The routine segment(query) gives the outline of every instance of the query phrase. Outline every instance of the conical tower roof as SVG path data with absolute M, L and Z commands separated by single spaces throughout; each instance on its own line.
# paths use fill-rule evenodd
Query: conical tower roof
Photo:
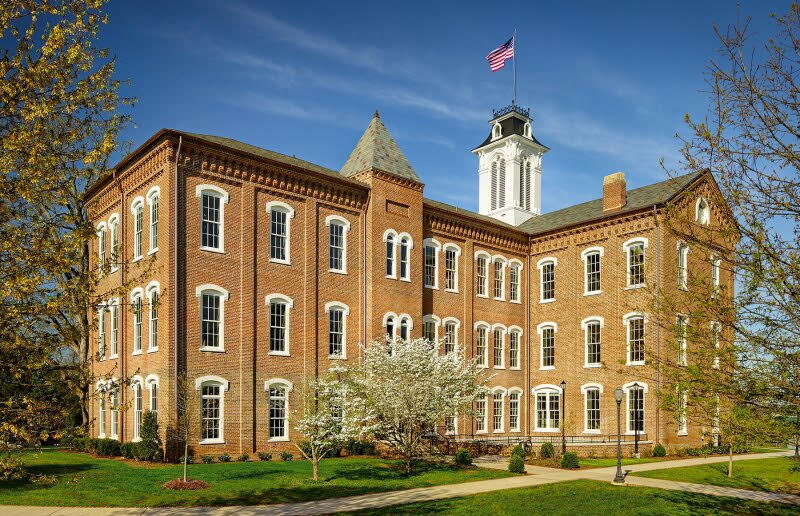
M 377 110 L 370 123 L 340 171 L 343 176 L 349 177 L 371 169 L 378 169 L 405 179 L 421 183 L 420 179 L 382 122 Z

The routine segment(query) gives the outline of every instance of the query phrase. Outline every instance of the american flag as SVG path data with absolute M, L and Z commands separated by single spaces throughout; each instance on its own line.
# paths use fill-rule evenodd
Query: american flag
M 505 61 L 514 57 L 514 37 L 513 37 L 499 47 L 488 54 L 486 58 L 489 63 L 492 72 L 497 71 L 504 67 Z

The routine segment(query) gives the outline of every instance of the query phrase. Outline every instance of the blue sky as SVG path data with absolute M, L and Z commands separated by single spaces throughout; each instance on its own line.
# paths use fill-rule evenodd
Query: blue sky
M 604 174 L 625 171 L 630 189 L 666 178 L 658 158 L 675 165 L 679 146 L 674 133 L 686 133 L 683 115 L 704 116 L 706 103 L 703 72 L 718 46 L 711 22 L 723 27 L 737 19 L 735 0 L 699 2 L 574 2 L 568 5 L 557 2 L 365 2 L 111 2 L 110 21 L 101 36 L 101 44 L 110 48 L 118 60 L 118 77 L 132 80 L 122 93 L 139 97 L 132 114 L 137 125 L 126 134 L 137 146 L 162 127 L 220 135 L 298 157 L 338 171 L 376 110 L 425 184 L 425 196 L 477 211 L 477 158 L 469 152 L 488 135 L 491 110 L 509 104 L 512 96 L 511 66 L 491 74 L 485 55 L 518 30 L 517 61 L 518 104 L 531 107 L 536 138 L 552 149 L 543 160 L 542 201 L 544 212 L 599 197 Z M 764 37 L 771 32 L 770 10 L 784 10 L 783 4 L 743 1 L 741 13 L 753 16 L 753 28 Z

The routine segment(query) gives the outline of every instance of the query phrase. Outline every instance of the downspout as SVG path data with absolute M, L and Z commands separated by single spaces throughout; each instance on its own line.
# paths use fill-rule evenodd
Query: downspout
M 178 263 L 179 255 L 178 251 L 179 233 L 178 214 L 179 214 L 178 203 L 179 174 L 178 167 L 179 159 L 182 143 L 182 136 L 179 136 L 179 141 L 175 157 L 174 184 L 171 192 L 173 211 L 173 225 L 174 229 L 173 244 L 173 304 L 172 308 L 173 316 L 173 343 L 174 365 L 174 403 L 176 418 L 180 416 L 177 414 L 178 406 L 178 372 L 179 362 L 178 358 L 179 340 L 178 334 L 179 316 L 179 309 L 178 304 L 179 300 L 178 289 Z
M 657 205 L 653 204 L 653 212 L 654 222 L 656 226 L 656 278 L 655 282 L 656 292 L 656 301 L 655 305 L 657 321 L 656 322 L 656 354 L 657 358 L 656 365 L 656 392 L 660 393 L 661 380 L 660 377 L 660 362 L 661 358 L 660 347 L 660 290 L 661 268 L 661 255 L 662 251 L 661 240 L 661 226 L 658 219 Z M 660 408 L 658 404 L 656 406 L 656 425 L 655 440 L 656 444 L 660 443 Z
M 367 198 L 364 206 L 362 218 L 362 240 L 363 238 L 362 265 L 363 276 L 362 299 L 363 337 L 362 343 L 365 347 L 367 344 L 368 327 L 367 308 L 367 283 L 370 276 L 367 267 L 368 266 L 367 259 L 368 248 L 367 239 L 367 217 L 371 196 L 371 190 L 367 193 Z
M 527 408 L 526 421 L 526 435 L 530 435 L 531 403 L 531 368 L 530 364 L 531 350 L 531 297 L 530 293 L 531 281 L 531 252 L 530 245 L 527 254 L 526 292 L 526 329 L 527 341 L 526 345 L 527 349 L 526 368 L 526 387 L 525 396 Z
M 113 296 L 121 300 L 116 303 L 117 317 L 117 351 L 120 379 L 124 381 L 125 362 L 127 355 L 122 350 L 122 340 L 121 336 L 125 334 L 121 329 L 127 327 L 123 325 L 122 316 L 127 310 L 122 310 L 122 299 L 121 295 L 124 290 L 125 274 L 125 268 L 121 258 L 124 254 L 125 247 L 124 232 L 123 230 L 126 226 L 124 220 L 125 212 L 124 208 L 125 204 L 125 198 L 123 189 L 116 168 L 113 172 L 113 177 L 120 194 L 120 211 L 118 220 L 117 233 L 118 241 L 117 254 L 114 258 L 119 274 L 119 296 Z M 124 438 L 125 425 L 120 424 L 119 409 L 117 409 L 118 426 L 117 431 L 117 437 L 121 443 Z M 117 408 L 125 402 L 123 398 L 128 389 L 122 389 L 117 386 Z

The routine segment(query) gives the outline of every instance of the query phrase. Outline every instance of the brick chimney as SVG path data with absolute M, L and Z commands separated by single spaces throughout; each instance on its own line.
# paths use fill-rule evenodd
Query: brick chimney
M 627 202 L 626 189 L 626 180 L 623 172 L 618 172 L 604 177 L 603 184 L 603 212 L 615 210 L 625 207 Z

